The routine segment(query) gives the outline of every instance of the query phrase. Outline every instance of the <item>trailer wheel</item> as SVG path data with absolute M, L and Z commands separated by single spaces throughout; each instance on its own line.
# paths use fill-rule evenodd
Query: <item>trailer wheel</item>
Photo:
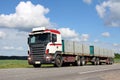
M 60 55 L 57 55 L 55 59 L 55 63 L 54 66 L 57 67 L 61 67 L 63 63 L 62 58 Z
M 93 59 L 92 65 L 96 65 L 97 63 L 97 61 L 95 57 Z
M 96 65 L 100 65 L 100 61 L 98 57 L 96 60 Z
M 102 65 L 102 63 L 101 61 L 99 65 Z
M 78 66 L 82 65 L 81 64 L 81 61 L 79 56 L 77 56 L 77 60 L 76 60 L 74 64 L 73 62 L 73 65 Z
M 115 62 L 114 61 L 111 57 L 110 63 L 111 65 Z
M 109 65 L 110 63 L 110 59 L 108 57 L 106 60 L 106 64 Z
M 38 68 L 41 67 L 41 64 L 34 64 L 33 66 L 34 68 Z
M 81 61 L 81 66 L 84 66 L 85 64 L 85 58 L 83 56 L 80 61 Z

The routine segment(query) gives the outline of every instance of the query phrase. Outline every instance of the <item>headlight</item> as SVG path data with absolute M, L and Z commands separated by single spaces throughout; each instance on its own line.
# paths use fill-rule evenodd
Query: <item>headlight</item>
M 45 58 L 48 59 L 52 57 L 48 56 Z
M 31 60 L 31 57 L 28 57 L 28 60 Z

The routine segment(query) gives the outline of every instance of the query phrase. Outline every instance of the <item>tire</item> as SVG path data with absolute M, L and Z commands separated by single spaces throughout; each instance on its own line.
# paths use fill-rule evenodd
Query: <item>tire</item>
M 80 61 L 81 61 L 80 65 L 83 66 L 85 65 L 85 58 L 83 56 Z
M 102 65 L 102 63 L 101 61 L 99 65 Z
M 112 64 L 114 64 L 114 60 L 112 58 L 111 63 Z
M 63 63 L 62 58 L 60 55 L 57 55 L 55 59 L 55 63 L 54 66 L 57 67 L 61 67 Z
M 96 60 L 96 65 L 100 65 L 100 61 L 98 57 Z
M 97 63 L 97 61 L 95 57 L 94 60 L 93 59 L 92 65 L 96 65 Z
M 110 61 L 111 66 L 114 62 L 112 58 L 111 57 Z
M 81 61 L 79 55 L 76 61 L 76 65 L 79 66 L 81 65 Z
M 77 56 L 77 60 L 71 64 L 74 66 L 80 66 L 81 65 L 81 61 L 79 56 Z
M 110 64 L 110 60 L 109 57 L 106 61 L 106 64 L 109 65 Z
M 41 67 L 41 64 L 34 64 L 33 66 L 34 68 L 38 68 Z

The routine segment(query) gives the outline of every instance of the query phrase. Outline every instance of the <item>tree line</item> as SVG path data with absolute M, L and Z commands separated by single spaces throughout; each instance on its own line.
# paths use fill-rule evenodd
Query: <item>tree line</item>
M 27 56 L 0 56 L 0 60 L 27 60 Z
M 115 53 L 115 57 L 116 59 L 120 59 L 120 54 L 119 53 Z

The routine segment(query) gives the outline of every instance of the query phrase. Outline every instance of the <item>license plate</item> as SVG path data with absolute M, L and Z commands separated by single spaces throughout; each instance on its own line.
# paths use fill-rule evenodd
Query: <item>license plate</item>
M 35 64 L 40 64 L 40 61 L 35 61 Z

